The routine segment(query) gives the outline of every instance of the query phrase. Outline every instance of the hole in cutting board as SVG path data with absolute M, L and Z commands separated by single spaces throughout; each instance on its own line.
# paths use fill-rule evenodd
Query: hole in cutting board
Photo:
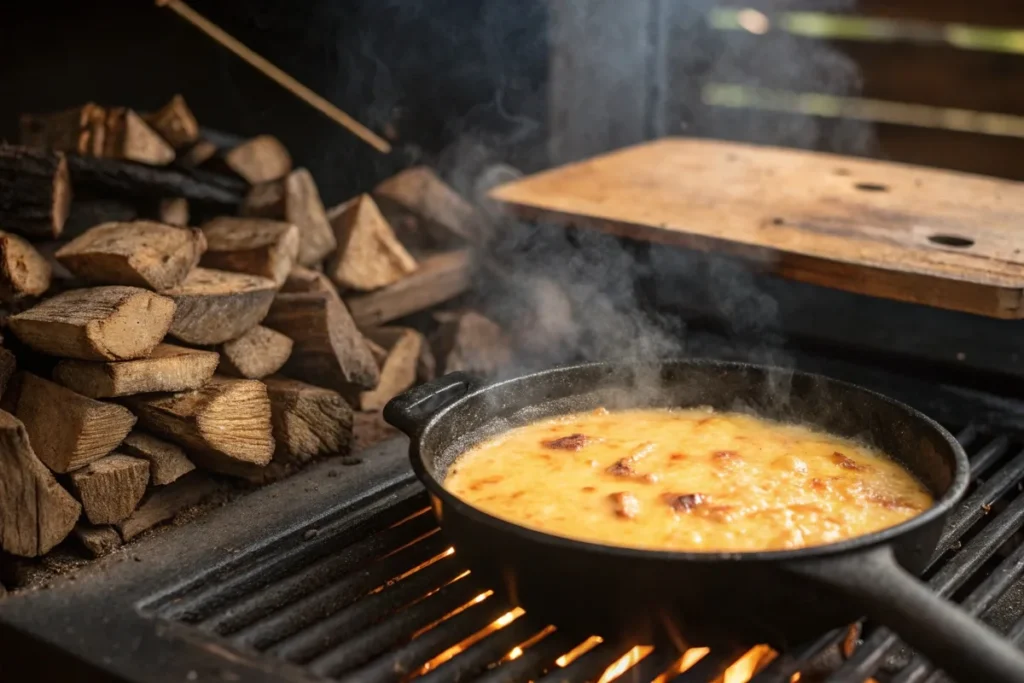
M 889 191 L 889 187 L 887 185 L 875 183 L 856 183 L 854 187 L 859 190 L 870 192 L 885 192 Z
M 974 245 L 974 240 L 969 238 L 955 235 L 941 234 L 936 234 L 928 237 L 928 240 L 934 243 L 946 246 L 960 248 L 966 248 Z

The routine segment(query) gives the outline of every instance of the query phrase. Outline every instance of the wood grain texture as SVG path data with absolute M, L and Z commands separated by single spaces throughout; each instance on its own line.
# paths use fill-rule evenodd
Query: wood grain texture
M 9 301 L 28 296 L 40 296 L 50 287 L 52 272 L 49 263 L 29 242 L 16 235 L 0 231 L 0 300 Z
M 291 355 L 293 343 L 290 338 L 272 329 L 258 325 L 237 339 L 229 341 L 221 347 L 219 371 L 223 374 L 252 379 L 261 379 L 280 370 Z
M 33 452 L 25 426 L 11 414 L 0 410 L 0 548 L 9 553 L 29 557 L 45 554 L 70 533 L 79 517 L 82 507 L 59 483 Z
M 415 271 L 417 266 L 416 262 L 399 241 L 370 195 L 361 195 L 331 210 L 328 214 L 339 246 L 326 265 L 326 272 L 340 288 L 368 291 L 392 284 Z
M 162 293 L 174 300 L 176 307 L 169 333 L 187 344 L 202 345 L 216 345 L 237 338 L 258 324 L 266 315 L 276 292 L 276 285 L 272 280 L 247 274 L 216 270 L 199 267 L 192 270 L 181 284 Z
M 362 328 L 372 328 L 452 299 L 468 290 L 470 286 L 473 272 L 473 261 L 471 251 L 464 249 L 436 254 L 422 259 L 416 271 L 395 283 L 373 292 L 346 297 L 346 302 L 357 324 Z
M 55 238 L 61 235 L 69 215 L 72 193 L 68 163 L 62 153 L 10 145 L 0 143 L 0 228 L 36 238 Z
M 135 416 L 125 407 L 88 398 L 50 381 L 29 373 L 23 373 L 17 404 L 16 415 L 24 424 L 38 458 L 54 472 L 65 473 L 82 467 L 110 453 L 130 431 L 136 421 Z
M 172 392 L 189 390 L 201 387 L 212 378 L 217 368 L 220 358 L 216 352 L 190 348 L 169 344 L 159 344 L 147 358 L 116 362 L 98 362 L 71 360 L 60 361 L 54 370 L 54 379 L 65 386 L 83 395 L 95 398 L 117 397 L 150 392 Z
M 66 291 L 8 319 L 10 328 L 19 339 L 36 350 L 54 356 L 87 360 L 129 360 L 148 356 L 169 330 L 175 311 L 175 303 L 170 299 L 140 288 L 120 286 L 110 286 Z
M 188 458 L 183 449 L 172 443 L 165 441 L 139 429 L 133 429 L 124 439 L 118 450 L 135 457 L 141 458 L 149 462 L 150 468 L 150 484 L 155 485 L 166 485 L 176 480 L 195 469 L 195 465 Z
M 206 238 L 207 250 L 201 262 L 204 267 L 251 274 L 273 280 L 278 287 L 282 284 L 295 264 L 299 247 L 299 231 L 297 227 L 286 222 L 255 218 L 242 218 L 225 216 L 216 218 L 204 224 L 201 228 Z
M 335 391 L 278 376 L 265 379 L 271 403 L 274 436 L 276 444 L 275 463 L 299 464 L 320 456 L 348 454 L 351 446 L 353 419 L 353 410 L 342 396 Z
M 1016 229 L 1024 220 L 1024 186 L 1016 182 L 855 158 L 705 140 L 669 138 L 615 152 L 539 174 L 497 188 L 491 195 L 522 217 L 598 229 L 632 239 L 665 243 L 698 250 L 727 252 L 750 259 L 768 271 L 795 280 L 872 295 L 1001 318 L 1024 318 L 1024 239 Z
M 130 516 L 145 492 L 149 479 L 149 463 L 145 460 L 114 452 L 70 474 L 71 488 L 81 502 L 86 517 L 91 524 L 111 524 L 122 521 Z
M 204 499 L 218 490 L 218 485 L 208 474 L 199 471 L 190 473 L 170 485 L 153 489 L 131 516 L 116 525 L 124 540 L 127 541 L 163 522 L 173 519 L 177 514 L 199 503 Z

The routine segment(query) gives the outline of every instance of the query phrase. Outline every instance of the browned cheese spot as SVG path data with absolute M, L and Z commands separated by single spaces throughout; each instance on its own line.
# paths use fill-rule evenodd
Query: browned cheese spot
M 546 448 L 575 451 L 581 450 L 588 443 L 588 437 L 579 433 L 567 436 L 543 441 L 542 445 Z
M 616 515 L 622 518 L 629 519 L 633 519 L 640 513 L 640 507 L 638 499 L 632 494 L 628 492 L 617 492 L 609 495 L 614 505 L 614 510 Z
M 835 464 L 844 469 L 860 471 L 861 470 L 866 470 L 867 466 L 859 464 L 855 461 L 840 452 L 836 451 L 830 457 Z
M 699 493 L 681 494 L 667 492 L 663 495 L 663 499 L 675 512 L 689 512 L 695 509 L 699 505 L 710 500 L 707 496 Z

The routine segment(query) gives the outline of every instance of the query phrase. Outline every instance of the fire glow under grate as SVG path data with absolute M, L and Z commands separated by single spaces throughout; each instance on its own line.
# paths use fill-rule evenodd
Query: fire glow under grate
M 313 679 L 355 681 L 596 681 L 771 682 L 803 681 L 858 682 L 874 677 L 877 681 L 925 681 L 934 673 L 926 660 L 904 651 L 895 635 L 871 623 L 825 634 L 813 643 L 781 653 L 757 643 L 731 651 L 681 650 L 671 644 L 616 643 L 572 636 L 514 609 L 473 577 L 438 531 L 420 486 L 404 483 L 387 502 L 375 497 L 263 549 L 242 554 L 218 568 L 142 602 L 142 612 L 190 628 L 246 657 L 270 658 Z M 937 557 L 925 577 L 933 589 L 962 603 L 973 614 L 982 616 L 1016 642 L 1024 640 L 1024 601 L 1014 599 L 1013 590 L 1024 569 L 1024 542 L 1016 535 L 1024 523 L 1024 451 L 1006 436 L 983 436 L 970 427 L 957 436 L 971 455 L 973 486 L 948 523 Z

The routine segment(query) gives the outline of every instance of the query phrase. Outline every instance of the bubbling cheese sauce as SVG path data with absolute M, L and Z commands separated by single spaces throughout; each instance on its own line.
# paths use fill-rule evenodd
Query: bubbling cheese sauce
M 739 413 L 715 413 L 711 409 L 599 411 L 565 416 L 517 428 L 478 445 L 461 455 L 450 468 L 443 485 L 454 495 L 485 512 L 514 523 L 556 535 L 615 546 L 682 551 L 750 551 L 792 549 L 831 543 L 875 532 L 912 518 L 934 504 L 931 495 L 906 469 L 882 453 L 855 442 L 803 426 L 779 423 Z

